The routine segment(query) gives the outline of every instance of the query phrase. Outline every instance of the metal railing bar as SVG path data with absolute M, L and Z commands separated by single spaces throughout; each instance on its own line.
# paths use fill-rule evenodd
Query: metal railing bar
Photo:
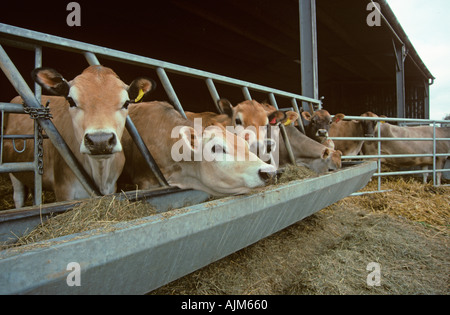
M 85 52 L 83 53 L 87 61 L 91 66 L 96 65 L 100 65 L 100 63 L 95 54 L 91 52 Z
M 248 87 L 244 86 L 242 86 L 242 89 L 241 87 L 244 97 L 245 100 L 252 100 L 252 98 L 249 91 Z
M 380 141 L 384 142 L 385 141 L 432 141 L 435 139 L 433 138 L 387 138 L 379 137 L 381 138 L 373 137 L 327 137 L 332 140 L 359 141 L 366 141 L 371 142 Z M 436 138 L 436 141 L 450 141 L 450 138 Z
M 215 106 L 218 112 L 218 113 L 223 114 L 222 108 L 218 105 L 218 101 L 220 100 L 220 97 L 212 79 L 210 78 L 206 78 L 205 81 L 209 92 L 213 100 Z
M 283 124 L 279 124 L 279 126 L 283 140 L 284 140 L 285 146 L 287 150 L 290 162 L 294 165 L 297 165 L 296 162 L 293 152 L 291 144 L 284 125 Z M 275 97 L 273 93 L 269 93 L 269 100 L 272 106 L 273 106 L 278 110 L 279 110 L 277 102 Z
M 169 79 L 166 72 L 165 72 L 164 68 L 158 67 L 156 70 L 158 76 L 166 92 L 172 103 L 175 107 L 186 120 L 187 118 L 183 108 Z
M 0 173 L 20 172 L 31 172 L 35 170 L 35 166 L 34 162 L 18 162 L 16 163 L 6 163 L 0 164 Z
M 341 158 L 342 160 L 357 159 L 373 159 L 382 158 L 380 159 L 387 158 L 399 158 L 420 157 L 432 157 L 434 156 L 431 152 L 430 154 L 402 154 L 382 155 L 368 155 L 348 156 L 342 156 Z M 437 157 L 441 157 L 450 156 L 450 153 L 437 153 L 434 155 Z
M 450 123 L 450 121 L 448 120 L 435 120 L 423 119 L 403 118 L 394 118 L 376 117 L 372 117 L 352 116 L 346 116 L 345 115 L 344 120 L 359 120 L 374 121 L 395 122 L 400 122 L 404 121 L 409 122 L 416 122 L 427 123 L 432 124 L 433 122 L 440 123 Z M 334 114 L 330 116 L 334 117 Z
M 215 81 L 225 83 L 236 86 L 245 86 L 250 89 L 258 91 L 272 93 L 290 98 L 315 104 L 320 104 L 320 101 L 315 99 L 252 83 L 212 73 L 154 59 L 112 49 L 55 36 L 0 23 L 0 33 L 9 37 L 20 38 L 24 40 L 44 46 L 53 48 L 57 48 L 68 51 L 81 53 L 90 52 L 107 59 L 121 61 L 130 64 L 146 66 L 153 68 L 162 68 L 168 71 L 205 79 L 209 78 Z
M 25 114 L 25 112 L 23 107 L 21 104 L 7 103 L 0 102 L 0 111 L 3 111 L 11 113 Z
M 301 117 L 301 114 L 299 109 L 298 106 L 297 102 L 295 98 L 293 98 L 291 99 L 291 103 L 292 105 L 294 110 L 299 116 L 297 120 L 298 125 L 300 130 L 304 135 L 305 133 L 305 131 Z
M 431 169 L 428 170 L 419 170 L 407 171 L 389 172 L 375 173 L 372 175 L 378 177 L 382 176 L 386 176 L 403 175 L 418 174 L 431 173 L 435 171 Z M 446 172 L 450 171 L 450 169 L 436 169 L 435 172 Z
M 43 139 L 41 134 L 42 130 L 38 122 L 34 119 L 34 164 L 35 168 L 34 173 L 34 190 L 33 199 L 34 205 L 38 205 L 42 204 L 42 177 L 41 173 L 43 172 Z M 35 46 L 35 68 L 42 67 L 42 58 L 43 58 L 41 46 Z M 34 84 L 35 97 L 41 105 L 42 88 L 36 81 Z
M 59 133 L 51 120 L 46 118 L 40 118 L 37 120 L 65 161 L 72 170 L 80 182 L 89 194 L 100 195 L 100 194 L 96 186 L 90 177 L 81 166 Z M 29 107 L 36 108 L 40 108 L 42 107 L 15 66 L 10 59 L 1 45 L 0 46 L 0 66 L 10 82 Z
M 161 171 L 157 165 L 153 157 L 149 151 L 142 138 L 139 134 L 134 124 L 129 116 L 127 116 L 126 121 L 126 127 L 131 137 L 137 146 L 147 164 L 150 168 L 155 176 L 158 182 L 162 186 L 169 186 L 169 185 Z

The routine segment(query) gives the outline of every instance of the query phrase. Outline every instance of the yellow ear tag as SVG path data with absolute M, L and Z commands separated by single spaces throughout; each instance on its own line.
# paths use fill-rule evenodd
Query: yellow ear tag
M 385 124 L 383 123 L 387 123 L 384 121 L 380 121 L 380 123 Z
M 140 101 L 144 95 L 144 93 L 142 89 L 141 90 L 140 88 L 139 93 L 137 97 L 134 101 L 135 103 L 136 101 L 136 103 Z
M 286 122 L 283 124 L 286 126 L 290 125 L 292 122 L 289 118 L 288 118 Z

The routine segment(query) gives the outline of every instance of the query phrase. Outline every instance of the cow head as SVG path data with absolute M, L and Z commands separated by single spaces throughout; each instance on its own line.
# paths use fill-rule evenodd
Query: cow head
M 331 116 L 328 111 L 324 110 L 318 110 L 311 115 L 309 112 L 305 111 L 301 112 L 302 117 L 307 123 L 305 127 L 305 131 L 307 136 L 321 143 L 324 138 L 328 137 L 328 133 L 332 120 Z
M 376 121 L 360 121 L 361 124 L 364 132 L 364 136 L 367 137 L 373 137 L 375 136 L 376 128 L 378 122 Z M 361 115 L 363 117 L 378 117 L 377 115 L 371 112 L 367 112 Z
M 189 169 L 193 172 L 189 176 L 189 184 L 177 184 L 182 188 L 188 187 L 205 191 L 216 196 L 247 193 L 253 188 L 259 187 L 265 185 L 268 179 L 275 175 L 276 171 L 275 167 L 265 163 L 249 150 L 248 143 L 242 138 L 233 133 L 229 132 L 221 126 L 213 125 L 203 130 L 202 135 L 199 135 L 194 128 L 185 126 L 178 130 L 181 137 L 181 141 L 185 142 L 184 146 L 191 149 L 193 156 L 202 156 L 191 163 Z M 172 159 L 174 155 L 172 150 Z
M 111 69 L 101 66 L 90 66 L 70 82 L 66 81 L 61 74 L 50 68 L 37 68 L 32 73 L 33 79 L 48 91 L 56 95 L 66 97 L 68 110 L 71 116 L 76 139 L 80 146 L 80 152 L 96 158 L 109 158 L 115 153 L 123 151 L 120 141 L 122 136 L 128 111 L 128 104 L 139 101 L 156 86 L 154 82 L 145 78 L 139 78 L 135 80 L 128 87 Z
M 376 131 L 377 121 L 368 121 L 352 120 L 352 121 L 355 125 L 359 125 L 360 130 L 362 130 L 362 134 L 366 137 L 374 137 Z M 344 119 L 345 115 L 341 113 L 339 113 L 334 116 L 332 120 L 333 123 L 338 123 Z M 361 117 L 377 117 L 379 116 L 371 112 L 367 112 L 363 114 L 362 113 Z
M 269 122 L 265 108 L 259 103 L 254 100 L 248 100 L 240 103 L 234 106 L 226 99 L 221 99 L 217 102 L 223 112 L 231 118 L 231 122 L 236 131 L 236 134 L 240 134 L 249 144 L 252 151 L 255 152 L 257 148 L 262 148 L 265 142 L 267 130 L 267 128 L 259 128 L 268 126 Z

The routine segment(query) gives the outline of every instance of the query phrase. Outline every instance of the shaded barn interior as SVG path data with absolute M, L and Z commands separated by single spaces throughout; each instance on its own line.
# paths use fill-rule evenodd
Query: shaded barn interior
M 146 1 L 135 5 L 123 6 L 108 1 L 78 1 L 81 7 L 81 27 L 69 27 L 66 22 L 67 14 L 66 1 L 31 2 L 25 5 L 18 2 L 5 2 L 0 3 L 1 22 L 29 29 L 170 62 L 259 84 L 301 95 L 299 0 L 274 1 L 266 0 L 187 1 L 181 0 L 160 1 Z M 350 0 L 318 0 L 316 4 L 318 56 L 319 95 L 324 97 L 323 106 L 333 114 L 340 112 L 350 115 L 359 115 L 369 110 L 389 116 L 397 116 L 396 59 L 393 46 L 398 45 L 394 31 L 406 47 L 405 69 L 404 76 L 406 117 L 417 118 L 429 118 L 428 85 L 434 78 L 423 63 L 384 0 L 380 2 L 382 11 L 392 28 L 383 20 L 380 26 L 369 27 L 365 21 L 369 13 L 367 6 L 370 1 Z M 204 81 L 170 73 L 169 77 L 185 110 L 198 111 L 215 111 L 215 107 Z M 86 68 L 87 63 L 82 55 L 57 51 L 43 47 L 43 65 L 57 69 L 69 80 Z M 146 75 L 158 81 L 156 71 L 99 59 L 104 65 L 113 68 L 125 83 L 130 83 L 137 75 Z M 34 67 L 34 52 L 11 47 L 4 47 L 26 80 L 32 85 L 28 74 Z M 240 88 L 217 84 L 218 94 L 236 104 L 244 99 Z M 16 94 L 4 75 L 0 75 L 1 101 L 9 101 Z M 169 100 L 161 84 L 149 99 Z M 257 101 L 267 100 L 267 95 L 250 91 Z M 290 107 L 290 100 L 279 98 L 279 107 Z

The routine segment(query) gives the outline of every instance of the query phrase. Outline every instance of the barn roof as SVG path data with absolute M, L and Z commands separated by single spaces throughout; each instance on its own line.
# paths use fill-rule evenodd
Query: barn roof
M 33 2 L 24 6 L 14 2 L 2 2 L 2 22 L 8 24 L 137 54 L 236 78 L 299 94 L 301 93 L 299 20 L 299 0 L 274 1 L 268 0 L 228 0 L 224 1 L 182 0 L 161 1 L 146 1 L 140 5 L 118 6 L 110 2 L 106 5 L 91 1 L 81 3 L 82 16 L 81 27 L 68 27 L 65 22 L 67 14 L 65 4 L 60 1 Z M 392 38 L 398 38 L 406 45 L 405 76 L 406 83 L 415 82 L 422 84 L 434 78 L 421 59 L 385 0 L 378 1 L 385 19 L 379 27 L 369 27 L 366 22 L 368 0 L 317 0 L 317 24 L 319 79 L 319 94 L 328 93 L 328 86 L 338 83 L 373 84 L 395 84 L 395 58 Z M 60 60 L 54 57 L 50 63 L 44 56 L 44 64 L 75 74 L 79 73 L 81 64 L 85 61 L 67 63 L 66 59 Z M 185 98 L 188 105 L 199 101 L 199 93 L 190 91 L 190 84 L 179 84 L 181 98 Z M 127 78 L 127 68 L 118 66 L 118 73 Z M 232 92 L 225 90 L 230 99 L 237 101 L 243 96 L 234 96 Z M 19 9 L 20 15 L 14 14 Z

